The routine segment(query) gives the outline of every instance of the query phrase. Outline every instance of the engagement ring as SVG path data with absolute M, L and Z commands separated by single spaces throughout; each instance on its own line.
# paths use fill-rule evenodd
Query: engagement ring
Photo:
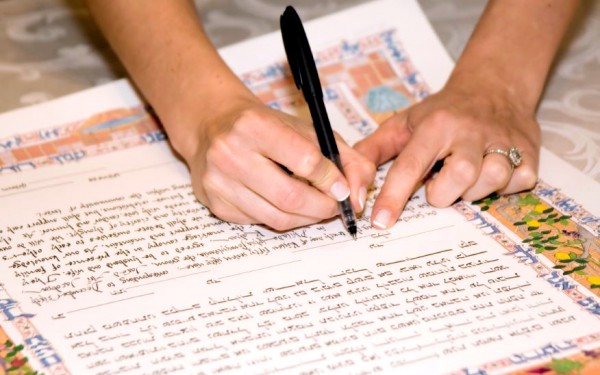
M 483 156 L 494 153 L 503 155 L 508 159 L 513 169 L 521 164 L 523 159 L 521 154 L 517 147 L 512 147 L 507 151 L 500 148 L 491 148 L 485 151 Z

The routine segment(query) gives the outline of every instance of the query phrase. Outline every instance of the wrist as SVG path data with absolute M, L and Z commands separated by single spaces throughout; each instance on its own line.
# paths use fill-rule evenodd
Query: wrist
M 256 105 L 263 104 L 234 76 L 235 80 L 217 89 L 211 89 L 202 84 L 195 88 L 189 85 L 186 91 L 181 93 L 180 100 L 162 106 L 163 110 L 157 112 L 169 136 L 170 143 L 177 153 L 189 164 L 195 157 L 201 149 L 206 149 L 211 139 L 224 130 L 228 124 L 232 124 L 237 116 L 246 109 Z
M 534 116 L 541 92 L 540 85 L 528 82 L 525 77 L 520 77 L 518 73 L 508 72 L 503 64 L 488 64 L 482 63 L 477 66 L 472 68 L 458 65 L 449 78 L 445 88 L 448 91 L 456 92 L 460 93 L 462 97 L 472 98 L 472 100 L 484 100 L 493 104 L 498 107 L 510 107 L 511 110 L 516 110 L 521 113 Z

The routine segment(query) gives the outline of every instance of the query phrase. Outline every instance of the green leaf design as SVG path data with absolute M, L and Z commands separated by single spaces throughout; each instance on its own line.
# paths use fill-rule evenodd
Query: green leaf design
M 583 368 L 583 364 L 577 361 L 566 358 L 567 359 L 552 359 L 552 361 L 548 367 L 553 370 L 560 374 L 566 374 Z
M 518 200 L 518 204 L 521 206 L 532 205 L 534 206 L 540 203 L 540 200 L 535 196 L 531 194 L 529 194 L 524 197 L 523 197 Z

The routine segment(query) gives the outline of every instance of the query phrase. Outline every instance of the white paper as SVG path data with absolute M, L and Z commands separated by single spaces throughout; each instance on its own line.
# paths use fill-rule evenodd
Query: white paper
M 1 325 L 11 337 L 23 337 L 32 365 L 48 373 L 226 373 L 466 373 L 470 367 L 504 371 L 576 352 L 582 340 L 596 346 L 600 335 L 599 317 L 553 284 L 551 275 L 539 274 L 532 266 L 498 242 L 497 224 L 470 207 L 435 209 L 426 204 L 421 190 L 412 198 L 397 225 L 387 232 L 370 229 L 368 213 L 359 221 L 359 239 L 353 242 L 338 219 L 281 234 L 257 225 L 243 226 L 218 221 L 194 199 L 186 167 L 174 157 L 167 143 L 158 139 L 131 148 L 131 139 L 125 137 L 121 151 L 97 150 L 98 156 L 88 157 L 66 154 L 49 165 L 28 171 L 25 163 L 18 174 L 5 168 L 0 175 L 0 306 L 5 318 Z M 325 51 L 342 38 L 351 40 L 392 28 L 430 90 L 439 90 L 452 65 L 415 2 L 379 1 L 306 25 L 314 51 Z M 121 81 L 48 103 L 0 116 L 0 138 L 7 149 L 9 136 L 79 121 L 97 113 L 139 105 L 139 100 L 127 82 Z M 247 73 L 284 59 L 278 34 L 273 34 L 223 50 L 223 54 L 237 72 Z M 361 137 L 360 128 L 349 126 L 340 107 L 329 103 L 328 111 L 336 129 L 352 143 Z M 341 81 L 334 86 L 336 94 L 350 95 L 352 88 Z M 505 230 L 503 241 L 517 245 L 521 239 Z M 559 173 L 575 181 L 580 175 L 564 166 Z M 347 100 L 358 114 L 365 114 L 356 99 Z M 580 287 L 583 296 L 597 302 L 597 297 Z M 546 167 L 541 176 L 554 181 Z

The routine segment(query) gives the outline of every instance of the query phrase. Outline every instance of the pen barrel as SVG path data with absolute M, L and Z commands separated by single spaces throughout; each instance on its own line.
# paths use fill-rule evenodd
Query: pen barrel
M 343 169 L 334 135 L 327 113 L 322 97 L 322 93 L 312 93 L 304 96 L 309 108 L 320 147 L 323 155 L 335 163 L 339 170 L 343 173 Z
M 351 231 L 351 234 L 356 233 L 356 217 L 349 198 L 345 200 L 338 203 L 339 208 L 341 217 L 342 217 L 342 221 L 347 230 Z
M 318 141 L 323 155 L 333 162 L 343 175 L 344 171 L 339 152 L 322 97 L 322 92 L 305 95 L 305 99 L 308 104 Z M 349 197 L 338 203 L 341 216 L 344 225 L 350 234 L 355 237 L 357 232 L 356 219 L 350 198 Z

